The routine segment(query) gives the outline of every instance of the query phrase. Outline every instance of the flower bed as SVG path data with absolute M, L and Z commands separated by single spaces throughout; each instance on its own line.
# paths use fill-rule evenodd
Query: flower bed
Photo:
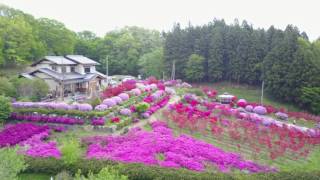
M 57 147 L 57 143 L 53 141 L 47 142 L 42 141 L 44 140 L 44 139 L 49 137 L 50 130 L 48 128 L 47 130 L 41 133 L 35 135 L 28 139 L 24 141 L 19 143 L 19 145 L 23 147 L 26 150 L 22 150 L 19 152 L 28 156 L 35 157 L 47 158 L 51 157 L 59 159 L 61 158 L 61 153 L 58 149 Z
M 3 131 L 0 132 L 0 148 L 7 146 L 12 146 L 17 144 L 28 139 L 29 138 L 37 134 L 44 132 L 45 132 L 50 128 L 47 126 L 40 126 L 29 123 L 23 123 L 19 124 L 7 126 Z
M 61 124 L 76 125 L 74 124 L 82 125 L 86 122 L 85 121 L 81 119 L 69 117 L 62 116 L 58 116 L 40 115 L 35 114 L 31 115 L 21 115 L 16 113 L 12 113 L 10 117 L 12 119 L 18 120 L 21 121 L 39 122 L 44 123 L 56 123 Z
M 13 108 L 19 109 L 20 108 L 38 108 L 43 109 L 62 110 L 73 110 L 86 111 L 90 111 L 93 109 L 91 105 L 89 104 L 68 104 L 64 103 L 46 102 L 15 102 L 13 103 L 12 104 Z
M 153 132 L 147 132 L 137 129 L 130 131 L 128 135 L 115 137 L 111 136 L 107 137 L 96 137 L 84 138 L 82 142 L 88 143 L 87 158 L 108 159 L 131 163 L 143 163 L 147 165 L 159 165 L 164 167 L 179 168 L 186 168 L 192 170 L 201 171 L 205 170 L 205 164 L 211 164 L 221 171 L 226 172 L 232 169 L 247 170 L 250 172 L 274 172 L 275 169 L 260 165 L 250 161 L 243 160 L 239 154 L 226 152 L 214 146 L 185 135 L 174 137 L 172 130 L 167 127 L 165 123 L 157 121 L 157 122 L 152 123 Z M 157 155 L 161 154 L 165 158 L 161 159 L 157 159 Z
M 248 144 L 249 149 L 255 154 L 258 154 L 263 151 L 268 153 L 270 159 L 274 159 L 288 154 L 293 159 L 306 157 L 315 146 L 320 144 L 320 131 L 315 129 L 309 129 L 287 124 L 267 118 L 261 117 L 255 114 L 251 114 L 243 113 L 226 105 L 221 105 L 216 103 L 212 103 L 196 101 L 193 99 L 184 104 L 181 102 L 169 106 L 169 110 L 164 113 L 166 117 L 174 122 L 178 127 L 200 132 L 203 134 L 207 134 L 209 128 L 213 137 L 219 141 L 223 141 L 223 137 L 228 137 L 233 143 L 237 143 L 239 147 L 244 144 Z

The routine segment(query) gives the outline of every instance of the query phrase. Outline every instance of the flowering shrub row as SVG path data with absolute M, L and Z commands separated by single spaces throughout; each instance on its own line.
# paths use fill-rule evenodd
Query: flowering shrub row
M 21 142 L 26 140 L 34 135 L 44 132 L 45 132 L 50 128 L 47 126 L 40 126 L 29 123 L 22 123 L 20 124 L 10 125 L 6 127 L 3 131 L 0 132 L 0 148 L 7 146 L 12 146 L 17 144 Z
M 320 143 L 320 131 L 318 130 L 305 128 L 293 125 L 288 125 L 270 118 L 266 118 L 253 114 L 244 113 L 231 108 L 227 105 L 222 105 L 215 103 L 203 102 L 198 102 L 194 103 L 194 99 L 187 104 L 177 103 L 169 106 L 169 110 L 164 114 L 181 128 L 186 128 L 206 134 L 209 127 L 213 136 L 218 139 L 228 135 L 233 141 L 239 143 L 238 145 L 247 143 L 254 153 L 258 153 L 262 150 L 269 152 L 269 157 L 272 159 L 285 155 L 286 151 L 298 155 L 295 157 L 306 157 L 309 153 L 311 148 Z
M 47 123 L 55 123 L 73 125 L 75 124 L 82 125 L 86 122 L 84 120 L 76 118 L 71 117 L 59 116 L 40 115 L 36 114 L 30 115 L 21 115 L 16 113 L 12 113 L 10 118 L 15 120 L 26 121 L 36 122 Z
M 139 129 L 131 130 L 127 135 L 123 136 L 95 137 L 84 138 L 83 142 L 88 145 L 87 158 L 105 159 L 133 163 L 143 163 L 147 165 L 159 165 L 164 167 L 177 168 L 186 168 L 191 170 L 200 171 L 205 170 L 205 165 L 211 164 L 221 171 L 226 172 L 230 171 L 232 169 L 246 170 L 253 173 L 258 172 L 274 172 L 276 169 L 260 165 L 250 161 L 243 160 L 239 154 L 226 152 L 212 145 L 185 135 L 177 137 L 174 136 L 172 130 L 168 128 L 166 124 L 162 122 L 157 121 L 152 124 L 153 132 L 146 132 Z M 157 155 L 162 155 L 164 159 L 158 159 Z
M 125 91 L 129 91 L 135 88 L 136 88 L 136 81 L 134 80 L 130 80 L 126 81 L 115 87 L 109 87 L 104 90 L 102 94 L 103 99 L 108 98 L 119 95 L 119 94 L 124 92 Z
M 15 102 L 11 105 L 15 108 L 40 108 L 49 109 L 66 110 L 73 110 L 86 111 L 90 111 L 93 109 L 91 105 L 89 104 L 77 104 L 79 103 L 71 104 L 72 105 L 65 103 L 45 102 Z

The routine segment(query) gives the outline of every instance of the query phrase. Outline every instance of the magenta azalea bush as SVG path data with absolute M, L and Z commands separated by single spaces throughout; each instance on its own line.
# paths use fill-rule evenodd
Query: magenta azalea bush
M 94 118 L 91 120 L 91 124 L 95 126 L 101 126 L 105 125 L 105 119 L 102 117 L 98 118 Z
M 49 130 L 49 127 L 47 126 L 42 126 L 36 125 L 29 123 L 20 123 L 22 124 L 17 124 L 8 126 L 2 131 L 0 133 L 0 148 L 7 146 L 12 146 L 17 144 L 21 142 L 26 140 L 34 135 L 44 132 L 45 132 Z
M 164 167 L 177 168 L 184 168 L 197 171 L 204 171 L 206 163 L 217 167 L 220 171 L 227 172 L 233 169 L 246 170 L 253 173 L 260 172 L 272 172 L 277 171 L 273 168 L 260 165 L 251 161 L 246 161 L 238 153 L 229 153 L 206 142 L 198 140 L 186 135 L 175 137 L 171 129 L 170 130 L 164 122 L 157 121 L 152 124 L 153 132 L 147 132 L 137 128 L 132 130 L 126 135 L 122 136 L 92 137 L 83 139 L 83 142 L 87 143 L 88 147 L 86 157 L 89 159 L 93 158 L 98 159 L 109 159 L 129 163 L 142 163 L 148 165 L 159 165 Z M 164 156 L 164 160 L 157 159 L 157 155 L 161 154 Z
M 85 121 L 81 119 L 71 117 L 59 116 L 40 115 L 36 114 L 32 115 L 21 115 L 16 113 L 12 113 L 10 117 L 11 119 L 23 121 L 39 122 L 46 123 L 55 123 L 73 125 L 77 124 L 79 125 L 83 125 Z
M 44 139 L 49 137 L 50 130 L 48 128 L 47 130 L 41 133 L 35 135 L 23 142 L 22 142 L 18 144 L 27 150 L 23 150 L 20 152 L 28 156 L 35 157 L 47 158 L 51 157 L 59 159 L 61 158 L 61 153 L 57 147 L 57 143 L 53 141 L 47 142 L 42 141 L 44 140 Z
M 247 104 L 247 101 L 244 99 L 239 99 L 237 102 L 237 106 L 240 107 L 241 107 L 245 108 Z

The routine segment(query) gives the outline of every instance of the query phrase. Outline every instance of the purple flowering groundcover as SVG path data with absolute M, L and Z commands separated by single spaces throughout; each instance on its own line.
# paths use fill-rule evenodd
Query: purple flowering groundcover
M 227 172 L 233 169 L 246 170 L 252 173 L 261 172 L 275 172 L 277 169 L 266 166 L 260 165 L 254 162 L 245 160 L 238 154 L 226 152 L 221 149 L 214 146 L 203 141 L 198 140 L 186 135 L 182 135 L 178 137 L 174 137 L 172 130 L 163 122 L 157 121 L 152 124 L 153 132 L 147 132 L 137 128 L 130 131 L 127 135 L 121 136 L 99 136 L 83 138 L 82 141 L 89 146 L 88 147 L 86 156 L 87 158 L 104 159 L 109 159 L 129 163 L 142 163 L 146 165 L 159 165 L 163 167 L 178 168 L 185 168 L 190 170 L 201 171 L 205 170 L 207 164 L 214 166 L 222 172 Z M 157 158 L 160 155 L 165 157 L 161 159 Z

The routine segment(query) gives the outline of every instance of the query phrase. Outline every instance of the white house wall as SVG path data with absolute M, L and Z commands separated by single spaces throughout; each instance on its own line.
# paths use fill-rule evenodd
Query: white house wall
M 38 72 L 34 74 L 34 76 L 42 79 L 48 84 L 50 91 L 55 91 L 58 87 L 59 89 L 59 84 L 51 77 L 43 73 L 39 72 Z
M 40 63 L 35 66 L 34 69 L 46 68 L 51 69 L 52 69 L 51 66 L 52 63 L 48 61 L 44 61 Z
M 84 67 L 83 65 L 79 64 L 78 64 L 75 69 L 75 71 L 81 74 L 85 74 Z
M 95 66 L 91 66 L 90 68 L 90 72 L 93 73 L 97 72 L 96 71 L 96 67 Z

